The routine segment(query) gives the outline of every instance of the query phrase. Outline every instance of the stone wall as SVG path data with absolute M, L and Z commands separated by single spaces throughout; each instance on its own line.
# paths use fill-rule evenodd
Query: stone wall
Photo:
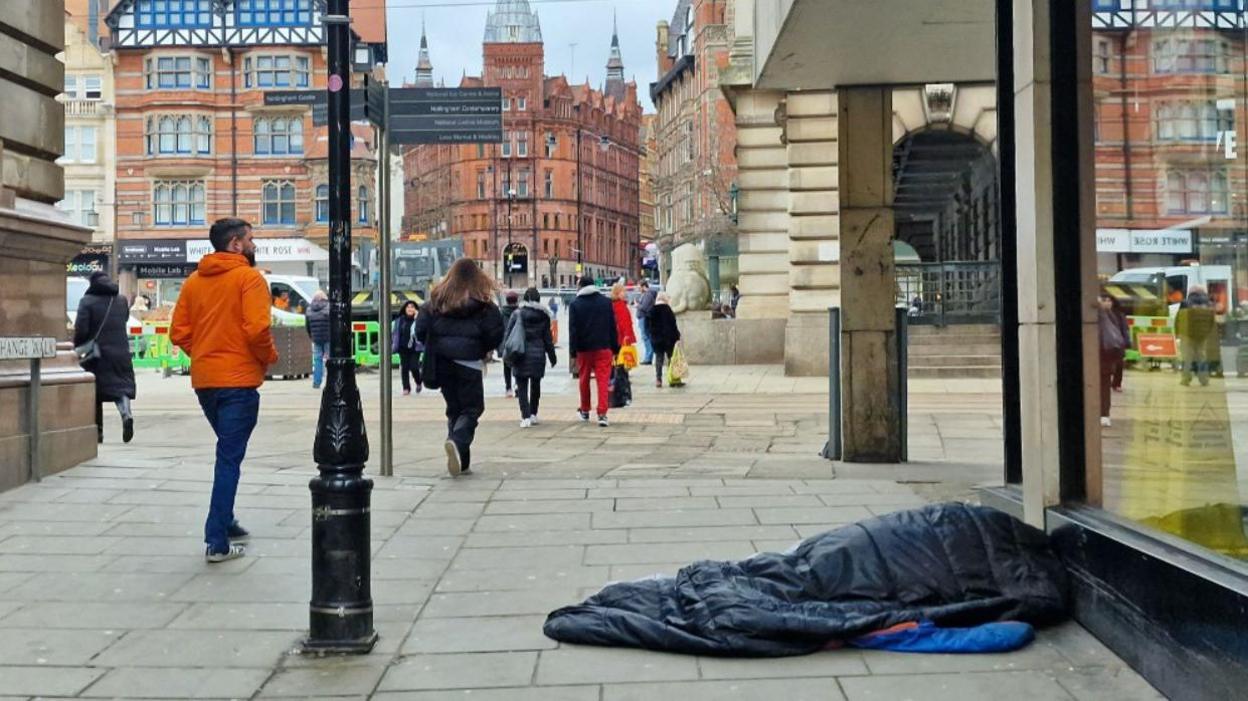
M 705 365 L 746 365 L 777 364 L 784 361 L 784 341 L 785 319 L 712 319 L 708 312 L 680 315 L 678 321 L 684 350 L 691 366 Z
M 55 160 L 63 151 L 64 107 L 54 99 L 63 90 L 63 64 L 55 58 L 64 42 L 64 8 L 62 0 L 8 0 L 0 17 L 0 85 L 6 98 L 0 102 L 0 336 L 51 336 L 61 341 L 58 358 L 42 362 L 40 403 L 41 473 L 51 474 L 96 456 L 93 377 L 78 368 L 69 345 L 65 293 L 66 265 L 91 238 L 91 230 L 66 223 L 65 216 L 51 205 L 63 197 L 63 172 Z M 30 431 L 26 411 L 30 387 L 29 361 L 0 361 L 0 490 L 25 482 L 30 474 L 29 453 Z

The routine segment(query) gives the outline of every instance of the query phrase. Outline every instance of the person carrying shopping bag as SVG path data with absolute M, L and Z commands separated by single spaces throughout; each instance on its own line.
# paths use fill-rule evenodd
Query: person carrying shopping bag
M 651 344 L 654 351 L 654 362 L 656 381 L 656 387 L 663 387 L 664 363 L 672 358 L 681 337 L 674 313 L 670 306 L 670 299 L 666 293 L 661 293 L 657 296 L 655 306 L 651 311 L 647 321 L 647 326 L 650 333 Z
M 526 290 L 518 310 L 511 316 L 504 338 L 509 338 L 519 325 L 524 338 L 523 351 L 510 359 L 521 416 L 520 427 L 525 429 L 538 424 L 541 393 L 541 382 L 545 374 L 546 362 L 553 368 L 557 363 L 551 317 L 546 307 L 541 304 L 539 290 L 531 287 Z

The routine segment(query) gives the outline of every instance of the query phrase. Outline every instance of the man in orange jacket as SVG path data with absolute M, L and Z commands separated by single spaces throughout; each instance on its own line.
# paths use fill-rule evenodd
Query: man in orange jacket
M 244 556 L 243 542 L 249 534 L 234 519 L 233 507 L 248 440 L 258 421 L 259 389 L 268 367 L 279 359 L 270 330 L 271 315 L 269 289 L 263 275 L 255 269 L 255 251 L 250 224 L 243 220 L 228 218 L 215 221 L 208 234 L 215 252 L 204 257 L 183 286 L 172 318 L 170 340 L 190 356 L 192 384 L 205 415 L 217 437 L 215 472 L 209 511 L 205 527 L 206 558 L 211 564 Z

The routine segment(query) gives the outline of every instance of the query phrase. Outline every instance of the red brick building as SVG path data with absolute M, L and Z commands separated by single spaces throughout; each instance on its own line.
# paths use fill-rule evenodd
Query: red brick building
M 117 131 L 116 188 L 117 235 L 121 276 L 127 289 L 154 292 L 160 301 L 172 301 L 203 250 L 209 224 L 220 217 L 237 216 L 254 223 L 258 240 L 306 240 L 324 247 L 327 239 L 327 133 L 313 125 L 309 106 L 264 106 L 267 90 L 324 90 L 327 72 L 320 19 L 325 5 L 319 0 L 183 0 L 176 2 L 121 0 L 107 16 L 115 62 Z M 357 242 L 375 238 L 376 156 L 370 127 L 356 124 L 353 170 L 353 232 Z M 385 59 L 385 12 L 352 13 L 357 49 L 366 49 L 371 62 Z M 305 260 L 289 254 L 265 260 L 266 251 L 293 248 L 261 245 L 260 266 L 291 274 L 324 274 L 325 265 L 315 246 L 301 245 L 297 250 L 313 252 Z
M 641 108 L 634 83 L 626 81 L 617 36 L 612 36 L 606 84 L 601 92 L 586 85 L 570 85 L 564 76 L 549 77 L 544 74 L 544 48 L 539 21 L 526 0 L 499 0 L 488 18 L 483 48 L 484 76 L 463 78 L 461 87 L 502 87 L 505 142 L 499 144 L 413 147 L 404 154 L 404 171 L 406 175 L 404 234 L 409 239 L 461 237 L 467 254 L 510 286 L 572 286 L 579 265 L 594 277 L 635 276 L 640 257 L 639 181 Z M 432 70 L 424 37 L 417 84 L 432 84 Z
M 657 114 L 654 127 L 656 146 L 654 181 L 658 240 L 665 258 L 672 248 L 687 243 L 703 244 L 709 239 L 717 240 L 716 255 L 725 255 L 724 262 L 735 266 L 734 185 L 737 177 L 735 117 L 719 85 L 719 73 L 728 67 L 730 4 L 721 0 L 677 0 L 672 22 L 660 22 L 657 27 L 656 54 L 659 79 L 649 87 Z M 725 282 L 735 282 L 735 268 L 725 272 Z

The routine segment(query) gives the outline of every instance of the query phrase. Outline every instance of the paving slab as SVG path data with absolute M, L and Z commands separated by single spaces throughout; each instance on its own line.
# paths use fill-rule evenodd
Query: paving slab
M 592 683 L 621 683 L 640 680 L 665 681 L 696 680 L 699 676 L 696 657 L 638 650 L 579 646 L 565 646 L 555 650 L 542 651 L 536 678 L 537 685 L 581 684 Z
M 786 701 L 843 701 L 844 697 L 835 678 L 829 677 L 818 679 L 784 680 L 779 679 L 656 683 L 609 684 L 604 687 L 603 701 L 651 701 L 655 699 L 679 699 L 683 701 L 715 701 L 722 699 L 756 700 L 761 699 L 782 699 Z
M 131 667 L 111 670 L 80 696 L 87 697 L 154 699 L 181 699 L 250 698 L 271 674 L 265 669 L 214 668 L 210 669 L 193 667 L 171 668 L 154 668 Z
M 281 669 L 265 683 L 260 693 L 260 698 L 299 698 L 355 696 L 366 697 L 373 692 L 385 671 L 385 667 L 373 666 L 357 666 L 330 670 L 324 670 L 312 668 Z
M 530 685 L 538 656 L 537 652 L 501 652 L 493 653 L 418 655 L 403 657 L 393 666 L 387 669 L 378 688 L 380 691 L 446 689 L 477 689 L 493 687 L 521 687 Z
M 415 624 L 401 650 L 402 654 L 489 652 L 539 650 L 554 649 L 558 644 L 541 633 L 545 615 L 532 616 L 508 616 L 461 618 L 424 618 Z
M 0 665 L 0 688 L 7 694 L 16 694 L 32 696 L 54 696 L 73 697 L 91 684 L 105 673 L 104 669 L 81 667 L 60 667 L 45 665 Z
M 1041 672 L 1031 671 L 1014 672 L 985 672 L 979 673 L 891 675 L 841 678 L 840 683 L 847 701 L 898 701 L 908 699 L 927 701 L 965 701 L 969 699 L 1000 699 L 1004 693 L 1012 698 L 1030 701 L 1071 701 L 1071 697 L 1053 677 Z

